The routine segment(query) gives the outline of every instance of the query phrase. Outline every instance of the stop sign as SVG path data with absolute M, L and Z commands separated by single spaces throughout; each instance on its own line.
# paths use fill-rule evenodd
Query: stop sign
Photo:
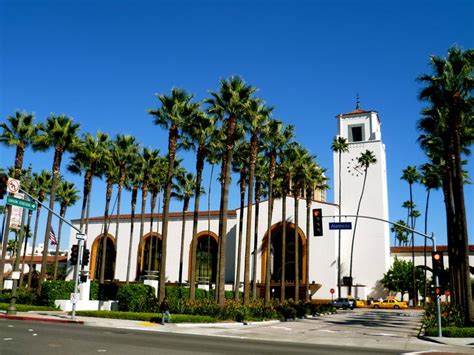
M 331 294 L 334 294 L 335 293 L 335 289 L 333 288 L 331 288 L 330 291 Z

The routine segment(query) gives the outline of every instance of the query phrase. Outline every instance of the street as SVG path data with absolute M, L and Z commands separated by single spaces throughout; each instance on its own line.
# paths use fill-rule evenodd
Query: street
M 117 354 L 245 354 L 364 354 L 399 353 L 396 351 L 385 351 L 381 349 L 359 349 L 350 347 L 265 341 L 212 336 L 204 336 L 158 332 L 150 332 L 124 329 L 87 327 L 80 325 L 0 320 L 0 355 L 17 355 L 33 354 L 37 355 L 60 354 L 95 354 L 100 353 Z

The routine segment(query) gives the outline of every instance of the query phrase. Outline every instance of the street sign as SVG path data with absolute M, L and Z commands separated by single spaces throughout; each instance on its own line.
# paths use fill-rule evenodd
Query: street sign
M 36 211 L 37 206 L 35 202 L 28 201 L 21 199 L 9 196 L 7 196 L 7 204 L 20 207 L 29 209 L 34 211 L 35 209 Z
M 9 177 L 7 184 L 7 191 L 10 193 L 14 194 L 18 192 L 19 192 L 20 185 L 20 181 L 16 179 L 10 178 Z
M 352 229 L 352 223 L 350 222 L 330 222 L 329 225 L 329 229 L 332 230 L 348 230 Z

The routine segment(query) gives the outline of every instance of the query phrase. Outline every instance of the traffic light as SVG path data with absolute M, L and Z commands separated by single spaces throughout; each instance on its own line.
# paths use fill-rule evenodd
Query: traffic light
M 72 246 L 71 251 L 70 261 L 72 265 L 76 265 L 78 260 L 78 256 L 79 248 L 77 244 L 76 244 Z
M 7 189 L 8 177 L 6 174 L 1 173 L 0 176 L 0 199 L 3 199 L 6 193 L 7 193 Z
M 323 236 L 323 232 L 322 215 L 322 209 L 313 209 L 313 235 L 316 236 Z
M 443 275 L 444 269 L 443 257 L 443 253 L 439 251 L 435 251 L 431 253 L 431 259 L 433 271 L 433 275 L 438 277 L 440 280 Z
M 80 276 L 80 282 L 83 283 L 87 282 L 88 276 L 86 273 L 81 273 Z
M 82 259 L 82 264 L 83 266 L 87 266 L 89 262 L 90 258 L 90 250 L 85 248 L 84 247 Z

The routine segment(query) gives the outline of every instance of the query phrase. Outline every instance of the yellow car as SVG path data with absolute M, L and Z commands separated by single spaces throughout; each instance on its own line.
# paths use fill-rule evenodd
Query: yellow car
M 402 309 L 408 308 L 406 302 L 402 302 L 398 301 L 395 299 L 386 299 L 382 301 L 377 301 L 372 303 L 371 307 L 376 309 L 380 308 L 383 309 Z

